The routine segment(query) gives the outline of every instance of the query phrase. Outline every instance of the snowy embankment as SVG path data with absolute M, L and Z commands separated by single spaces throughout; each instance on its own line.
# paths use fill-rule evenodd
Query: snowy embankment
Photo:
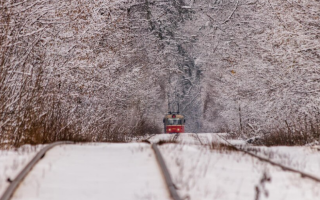
M 2 195 L 5 190 L 9 185 L 9 180 L 13 180 L 18 174 L 28 163 L 36 154 L 39 151 L 43 148 L 43 145 L 33 146 L 27 145 L 25 145 L 15 150 L 14 149 L 4 150 L 0 150 L 0 196 Z
M 165 159 L 173 177 L 173 180 L 179 189 L 179 192 L 182 197 L 189 197 L 190 200 L 203 199 L 201 200 L 218 199 L 231 200 L 266 199 L 297 200 L 320 199 L 320 194 L 319 189 L 320 184 L 308 179 L 302 178 L 296 174 L 284 171 L 277 167 L 272 166 L 242 153 L 233 151 L 217 150 L 212 150 L 207 147 L 201 146 L 194 146 L 175 144 L 165 144 L 160 146 L 160 149 L 165 156 Z
M 92 199 L 96 200 L 103 199 L 170 199 L 169 195 L 153 152 L 150 145 L 142 143 L 116 144 L 100 143 L 99 144 L 65 145 L 56 147 L 46 153 L 46 155 L 33 169 L 22 183 L 14 195 L 12 200 L 44 199 L 48 200 L 69 199 Z
M 275 146 L 271 147 L 261 146 L 255 146 L 248 144 L 243 140 L 228 140 L 231 144 L 239 146 L 240 148 L 256 154 L 262 157 L 267 158 L 275 162 L 294 169 L 301 171 L 320 178 L 320 146 Z M 218 135 L 213 133 L 211 134 L 201 134 L 200 133 L 201 137 L 206 137 L 208 142 L 215 142 L 219 141 L 224 142 L 222 139 L 217 136 Z M 225 136 L 225 134 L 220 134 L 221 136 Z
M 313 199 L 320 199 L 320 193 L 317 188 L 319 188 L 320 184 L 308 179 L 300 177 L 300 175 L 285 171 L 240 152 L 216 149 L 212 150 L 209 146 L 213 143 L 226 143 L 216 134 L 204 134 L 198 134 L 201 141 L 208 146 L 192 145 L 189 144 L 197 144 L 195 134 L 182 134 L 177 138 L 178 144 L 166 144 L 159 146 L 162 152 L 173 177 L 173 180 L 179 189 L 179 192 L 182 198 L 187 197 L 191 200 L 196 199 L 222 199 L 226 200 L 241 199 L 245 200 L 250 199 L 286 199 L 290 200 Z M 268 156 L 273 160 L 285 165 L 301 170 L 304 165 L 307 170 L 308 166 L 314 170 L 310 174 L 318 173 L 320 161 L 320 155 L 316 155 L 316 150 L 313 150 L 309 147 L 254 147 L 257 148 L 263 148 L 267 151 L 272 151 L 276 150 L 273 157 Z M 171 135 L 159 135 L 152 137 L 153 141 L 166 140 L 171 141 L 174 137 Z M 277 157 L 282 158 L 283 151 L 291 152 L 291 157 L 289 154 L 284 157 L 288 160 L 284 163 L 282 159 L 272 159 Z M 235 140 L 230 140 L 231 143 L 237 145 L 244 145 L 245 141 Z M 289 162 L 291 158 L 298 159 L 293 161 Z
M 318 147 L 303 146 L 295 146 L 291 147 L 287 146 L 265 147 L 247 146 L 243 146 L 242 148 L 258 155 L 269 159 L 273 161 L 300 171 L 313 175 L 320 178 L 320 152 Z

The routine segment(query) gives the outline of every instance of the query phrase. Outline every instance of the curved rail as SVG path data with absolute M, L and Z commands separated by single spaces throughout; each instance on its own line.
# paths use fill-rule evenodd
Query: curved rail
M 0 200 L 10 200 L 10 199 L 19 185 L 27 175 L 37 163 L 38 161 L 44 157 L 47 151 L 56 146 L 64 144 L 73 144 L 73 142 L 63 141 L 61 142 L 56 142 L 48 145 L 41 149 L 34 157 L 22 170 L 17 176 L 10 184 L 3 194 L 0 198 Z M 176 188 L 172 180 L 171 176 L 163 158 L 160 151 L 157 146 L 157 144 L 151 144 L 152 148 L 155 153 L 157 161 L 161 169 L 164 178 L 171 197 L 172 197 L 173 200 L 182 200 L 178 194 L 176 190 Z M 153 137 L 152 135 L 150 138 Z
M 176 190 L 176 188 L 172 180 L 171 176 L 163 158 L 156 144 L 153 143 L 152 145 L 152 149 L 154 150 L 156 157 L 156 158 L 161 169 L 168 189 L 171 197 L 172 197 L 173 200 L 181 200 L 181 199 Z
M 172 138 L 172 141 L 177 141 L 177 140 L 180 135 L 180 133 L 176 133 Z
M 65 144 L 73 144 L 73 142 L 63 141 L 59 142 L 56 142 L 48 145 L 41 149 L 36 155 L 22 170 L 17 176 L 10 184 L 8 188 L 6 189 L 4 193 L 1 197 L 0 200 L 9 200 L 19 185 L 20 183 L 27 175 L 31 170 L 37 163 L 38 161 L 44 157 L 46 152 L 55 146 Z
M 151 134 L 150 136 L 145 139 L 148 140 L 155 136 L 157 134 Z
M 291 172 L 299 174 L 302 178 L 308 178 L 313 180 L 317 182 L 320 182 L 320 178 L 314 176 L 304 172 L 302 172 L 298 170 L 294 169 L 290 167 L 285 166 L 281 164 L 280 164 L 268 159 L 261 156 L 259 156 L 248 151 L 243 149 L 241 149 L 232 144 L 223 137 L 217 134 L 219 138 L 220 138 L 225 141 L 228 145 L 233 147 L 236 151 L 242 152 L 256 158 L 260 160 L 268 163 L 274 166 L 280 167 L 282 170 Z

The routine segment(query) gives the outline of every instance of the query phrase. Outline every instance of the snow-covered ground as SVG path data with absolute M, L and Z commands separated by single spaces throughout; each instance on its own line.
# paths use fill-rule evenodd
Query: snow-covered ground
M 179 192 L 182 197 L 187 197 L 191 200 L 206 199 L 240 200 L 257 199 L 256 196 L 259 195 L 259 199 L 285 200 L 320 199 L 320 184 L 310 180 L 302 178 L 296 174 L 282 171 L 281 169 L 262 162 L 256 159 L 239 152 L 231 152 L 211 150 L 207 147 L 175 144 L 165 144 L 160 146 L 160 149 L 165 156 L 165 160 L 173 176 L 173 180 L 179 189 Z M 266 180 L 270 177 L 270 181 Z
M 8 179 L 13 180 L 23 168 L 35 155 L 43 146 L 43 145 L 36 146 L 24 145 L 18 149 L 2 150 L 0 150 L 0 196 L 2 195 L 5 190 L 9 185 Z
M 183 133 L 176 137 L 176 134 L 159 134 L 155 135 L 147 140 L 153 143 L 157 143 L 161 141 L 164 142 L 176 142 L 182 144 L 195 144 L 200 145 L 200 143 L 198 139 L 197 140 L 197 135 L 193 133 Z
M 174 135 L 175 134 L 157 134 L 151 137 L 152 138 L 147 137 L 146 139 L 151 142 L 153 143 L 157 143 L 161 141 L 173 141 Z
M 320 178 L 320 151 L 316 148 L 308 146 L 290 147 L 286 146 L 266 147 L 244 146 L 246 147 L 242 147 L 247 150 L 260 156 L 268 158 L 276 162 L 289 167 L 302 171 Z
M 46 155 L 32 170 L 13 196 L 12 200 L 61 199 L 135 199 L 166 200 L 170 198 L 153 152 L 149 144 L 145 143 L 130 143 L 122 144 L 100 143 L 92 143 L 90 144 L 64 145 L 51 149 Z M 183 199 L 196 200 L 216 199 L 231 200 L 265 199 L 280 200 L 306 200 L 320 199 L 320 184 L 306 178 L 302 178 L 297 174 L 285 171 L 240 152 L 209 148 L 212 143 L 225 142 L 216 134 L 210 134 L 202 133 L 197 135 L 193 133 L 180 134 L 175 140 L 175 134 L 160 134 L 152 137 L 148 140 L 152 142 L 167 141 L 175 141 L 175 143 L 164 143 L 159 146 L 180 195 Z M 311 147 L 253 147 L 246 144 L 246 148 L 258 149 L 257 153 L 285 165 L 320 177 L 320 155 L 318 149 Z M 0 190 L 1 194 L 8 185 L 7 178 L 13 179 L 18 172 L 35 154 L 40 148 L 32 149 L 29 145 L 16 151 L 0 151 Z M 243 145 L 244 141 L 230 140 L 234 144 Z M 199 145 L 198 136 L 201 141 L 204 145 Z
M 33 169 L 22 183 L 11 200 L 37 200 L 35 199 L 48 200 L 75 199 L 79 200 L 83 199 L 102 200 L 108 199 L 119 200 L 127 200 L 142 199 L 151 200 L 170 199 L 163 179 L 155 157 L 150 145 L 142 143 L 116 144 L 98 144 L 66 145 L 56 147 L 49 151 L 46 155 Z
M 199 133 L 197 134 L 205 144 L 209 144 L 213 142 L 216 143 L 226 143 L 226 141 L 222 138 L 227 138 L 228 134 L 226 133 Z M 227 141 L 232 144 L 235 145 L 246 145 L 246 141 L 245 140 L 233 139 L 228 139 Z
M 271 147 L 259 146 L 255 146 L 248 144 L 243 140 L 234 140 L 228 139 L 228 143 L 229 142 L 242 148 L 258 155 L 269 159 L 273 161 L 292 168 L 298 170 L 302 171 L 320 178 L 320 146 L 275 146 Z M 223 133 L 219 134 L 217 133 L 199 134 L 200 137 L 208 138 L 206 141 L 211 142 L 217 141 L 224 142 L 218 135 L 225 137 L 227 135 Z

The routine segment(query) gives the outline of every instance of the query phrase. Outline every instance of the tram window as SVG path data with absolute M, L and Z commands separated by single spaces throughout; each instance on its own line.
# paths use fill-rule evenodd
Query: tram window
M 167 124 L 170 125 L 181 125 L 182 124 L 182 120 L 177 118 L 174 119 L 170 118 L 169 117 Z

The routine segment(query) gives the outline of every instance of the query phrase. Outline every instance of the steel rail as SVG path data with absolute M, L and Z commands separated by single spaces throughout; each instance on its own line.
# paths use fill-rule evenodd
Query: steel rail
M 148 140 L 155 136 L 157 134 L 151 134 L 150 136 L 145 139 Z
M 242 149 L 239 148 L 232 144 L 223 137 L 217 134 L 219 138 L 220 137 L 223 140 L 230 146 L 231 146 L 236 150 L 240 152 L 242 152 L 256 158 L 260 160 L 268 163 L 274 166 L 280 167 L 282 170 L 292 172 L 298 174 L 303 178 L 308 178 L 314 181 L 319 182 L 320 182 L 320 178 L 317 177 L 307 173 L 297 170 L 287 166 L 285 166 L 279 163 L 273 161 L 264 157 L 260 156 L 257 155 L 246 150 Z
M 173 200 L 182 200 L 178 194 L 176 190 L 176 188 L 173 182 L 169 171 L 162 156 L 160 151 L 157 146 L 158 145 L 154 143 L 150 146 L 152 146 L 152 150 L 153 149 L 156 156 L 157 161 L 160 167 L 164 178 L 168 189 L 171 197 L 172 197 Z
M 171 141 L 176 141 L 180 135 L 180 133 L 174 133 L 176 134 L 172 137 Z
M 12 196 L 19 185 L 22 181 L 37 163 L 38 161 L 44 157 L 47 151 L 54 147 L 58 145 L 67 144 L 73 144 L 73 142 L 65 141 L 61 141 L 59 142 L 55 142 L 46 146 L 39 151 L 34 157 L 20 172 L 14 180 L 10 181 L 11 183 L 0 198 L 0 200 L 9 200 Z

